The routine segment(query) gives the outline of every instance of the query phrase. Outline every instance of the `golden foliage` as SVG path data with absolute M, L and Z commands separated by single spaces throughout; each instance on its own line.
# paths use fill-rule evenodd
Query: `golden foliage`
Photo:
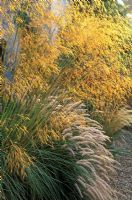
M 14 87 L 12 93 L 24 95 L 27 91 L 31 92 L 34 90 L 38 90 L 45 93 L 54 83 L 54 80 L 59 73 L 59 81 L 62 84 L 57 86 L 57 89 L 62 88 L 68 92 L 68 96 L 72 96 L 72 97 L 91 101 L 96 108 L 103 111 L 106 110 L 112 110 L 120 108 L 126 101 L 126 96 L 130 95 L 132 88 L 130 61 L 130 53 L 131 45 L 130 40 L 131 36 L 130 25 L 120 16 L 109 17 L 85 13 L 80 13 L 76 6 L 69 6 L 65 12 L 65 16 L 55 16 L 51 10 L 46 8 L 49 4 L 39 1 L 30 5 L 27 0 L 25 4 L 16 4 L 15 0 L 9 6 L 13 13 L 19 10 L 28 14 L 29 20 L 25 26 L 18 23 L 19 30 L 18 31 L 18 36 L 20 43 L 19 63 L 18 64 L 14 79 L 14 84 L 9 86 Z M 101 3 L 101 1 L 95 1 L 95 7 L 98 7 Z M 62 62 L 62 70 L 57 66 L 60 61 Z M 20 14 L 21 20 L 24 20 Z M 65 58 L 61 60 L 62 56 Z
M 26 169 L 30 167 L 30 166 L 33 162 L 31 157 L 26 153 L 24 149 L 21 148 L 23 147 L 20 147 L 14 144 L 13 143 L 10 147 L 10 150 L 8 150 L 7 158 L 6 160 L 6 164 L 10 174 L 14 173 L 16 174 L 23 179 L 25 178 L 26 174 Z
M 18 47 L 19 61 L 16 73 L 10 68 L 13 74 L 15 73 L 15 79 L 14 77 L 15 85 L 13 91 L 18 94 L 23 94 L 28 91 L 32 91 L 36 89 L 36 88 L 43 92 L 47 90 L 51 81 L 53 77 L 58 74 L 58 69 L 55 64 L 55 60 L 57 59 L 59 53 L 58 49 L 59 41 L 57 38 L 53 42 L 53 34 L 55 30 L 54 24 L 57 23 L 57 19 L 49 9 L 46 8 L 50 6 L 50 1 L 40 1 L 30 4 L 30 1 L 25 1 L 22 2 L 24 3 L 13 1 L 9 3 L 6 8 L 2 5 L 3 11 L 3 15 L 8 25 L 7 31 L 5 30 L 6 37 L 9 38 L 14 34 L 16 38 L 12 43 L 16 43 L 18 39 L 19 46 Z M 12 65 L 12 60 L 11 57 L 7 64 Z M 13 20 L 17 26 L 13 26 Z M 14 44 L 13 48 L 16 48 Z M 8 10 L 8 15 L 6 14 Z M 11 88 L 13 87 L 11 84 Z
M 60 36 L 62 39 L 62 43 L 67 50 L 67 54 L 72 56 L 73 63 L 69 65 L 62 80 L 64 86 L 68 88 L 70 94 L 86 100 L 90 100 L 97 109 L 102 110 L 112 110 L 121 106 L 125 103 L 125 98 L 131 94 L 132 85 L 131 76 L 130 78 L 131 70 L 130 64 L 123 62 L 129 59 L 129 54 L 126 52 L 130 52 L 131 46 L 130 42 L 131 34 L 130 28 L 128 24 L 120 17 L 110 18 L 101 18 L 97 16 L 93 16 L 85 15 L 76 12 L 76 15 L 72 13 L 74 17 L 67 16 L 66 20 L 67 22 L 66 27 L 60 32 Z M 123 59 L 123 55 L 125 55 L 125 59 Z

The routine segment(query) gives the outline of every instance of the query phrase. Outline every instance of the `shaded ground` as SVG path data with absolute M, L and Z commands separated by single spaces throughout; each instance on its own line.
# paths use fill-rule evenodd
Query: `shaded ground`
M 113 145 L 115 149 L 115 156 L 116 160 L 120 163 L 120 169 L 117 170 L 117 174 L 113 179 L 113 183 L 115 187 L 115 188 L 118 192 L 123 194 L 118 194 L 119 198 L 119 200 L 132 200 L 132 130 L 122 130 L 120 134 L 116 136 L 116 137 L 114 140 Z

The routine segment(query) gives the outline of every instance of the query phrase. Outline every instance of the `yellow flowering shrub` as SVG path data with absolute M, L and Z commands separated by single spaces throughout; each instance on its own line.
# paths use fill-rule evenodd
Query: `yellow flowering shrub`
M 120 17 L 112 18 L 107 19 L 93 16 L 85 15 L 76 12 L 70 19 L 69 15 L 66 19 L 67 23 L 64 29 L 60 32 L 60 36 L 62 39 L 62 44 L 66 48 L 67 52 L 67 57 L 72 60 L 70 64 L 66 67 L 64 76 L 62 79 L 63 84 L 65 85 L 72 96 L 76 96 L 84 100 L 90 100 L 96 108 L 103 111 L 107 110 L 111 111 L 122 106 L 125 102 L 127 96 L 131 95 L 132 83 L 131 76 L 130 57 L 129 53 L 131 48 L 130 37 L 131 39 L 130 28 L 126 21 Z

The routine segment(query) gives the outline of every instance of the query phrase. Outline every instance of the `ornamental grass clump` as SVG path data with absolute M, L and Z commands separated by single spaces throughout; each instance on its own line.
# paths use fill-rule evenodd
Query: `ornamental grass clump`
M 108 113 L 105 115 L 103 115 L 101 120 L 105 131 L 109 136 L 113 136 L 114 134 L 119 132 L 122 129 L 127 127 L 131 127 L 132 125 L 132 111 L 131 107 L 126 107 L 122 108 L 112 113 Z
M 48 200 L 82 200 L 86 199 L 95 200 L 113 200 L 114 191 L 109 184 L 110 179 L 109 175 L 115 171 L 113 166 L 115 163 L 109 151 L 104 146 L 108 137 L 104 135 L 102 129 L 98 123 L 90 119 L 88 115 L 85 112 L 85 107 L 80 103 L 72 103 L 71 100 L 67 100 L 63 101 L 55 97 L 39 98 L 34 96 L 30 96 L 19 100 L 15 97 L 7 97 L 3 99 L 3 111 L 1 115 L 0 130 L 0 195 L 1 199 L 12 200 L 29 200 L 27 199 L 36 200 L 41 199 Z

